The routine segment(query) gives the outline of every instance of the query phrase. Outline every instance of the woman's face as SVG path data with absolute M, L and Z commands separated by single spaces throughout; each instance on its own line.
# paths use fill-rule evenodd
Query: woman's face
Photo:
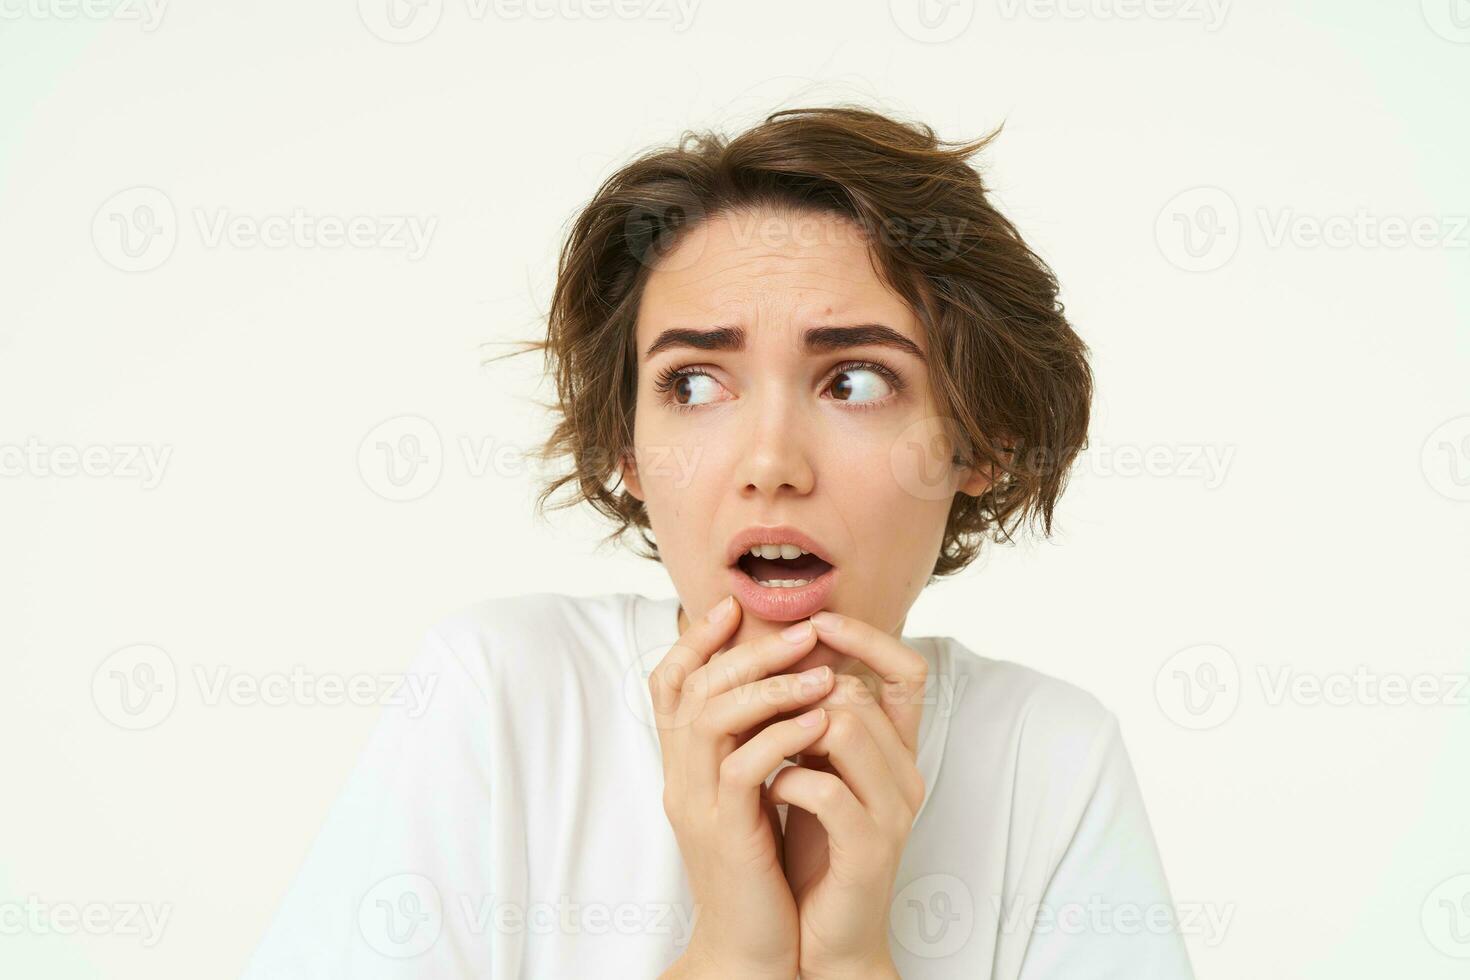
M 634 438 L 636 458 L 623 468 L 626 487 L 647 506 L 654 539 L 681 601 L 680 631 L 727 594 L 734 592 L 746 610 L 734 646 L 823 608 L 862 619 L 896 636 L 935 565 L 954 492 L 980 493 L 985 480 L 952 463 L 928 384 L 925 338 L 916 314 L 877 276 L 859 227 L 841 216 L 763 211 L 715 216 L 695 227 L 655 266 L 646 283 L 637 318 L 637 396 Z M 800 581 L 797 573 L 783 578 L 776 565 L 731 564 L 742 531 L 777 525 L 798 529 L 833 566 L 811 585 L 783 591 L 756 581 Z M 821 645 L 797 669 L 840 660 Z

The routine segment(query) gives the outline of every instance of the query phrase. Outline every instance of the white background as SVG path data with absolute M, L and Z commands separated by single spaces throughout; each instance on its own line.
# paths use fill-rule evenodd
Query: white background
M 981 164 L 999 204 L 1056 270 L 1100 380 L 1091 445 L 1059 510 L 1056 537 L 1005 548 L 920 597 L 905 632 L 952 634 L 980 653 L 1023 662 L 1088 688 L 1121 717 L 1177 901 L 1230 914 L 1225 934 L 1188 937 L 1200 977 L 1463 978 L 1470 958 L 1470 716 L 1465 616 L 1470 535 L 1470 180 L 1470 10 L 1463 0 L 1227 3 L 1196 0 L 934 3 L 922 21 L 915 3 L 641 2 L 593 18 L 590 7 L 429 0 L 394 28 L 383 1 L 78 7 L 65 0 L 0 0 L 0 746 L 0 907 L 66 907 L 148 905 L 170 915 L 157 943 L 116 924 L 96 936 L 0 925 L 0 976 L 186 978 L 235 974 L 262 932 L 379 709 L 210 695 L 216 679 L 372 677 L 402 669 L 427 624 L 476 598 L 530 591 L 672 593 L 661 567 L 596 543 L 602 528 L 578 511 L 532 520 L 536 467 L 516 461 L 546 427 L 534 354 L 483 369 L 484 344 L 537 335 L 565 225 L 602 179 L 637 152 L 695 126 L 738 130 L 777 108 L 852 100 L 927 122 L 951 140 L 1007 125 Z M 272 244 L 211 236 L 221 218 L 268 231 L 298 210 L 307 224 L 365 218 L 372 242 L 334 247 L 301 233 Z M 127 715 L 110 683 L 143 662 L 176 679 L 148 715 Z M 377 445 L 417 435 L 426 467 L 395 487 Z M 420 254 L 391 232 L 402 216 L 431 228 Z M 159 231 L 129 257 L 118 220 Z M 1394 703 L 1394 683 L 1418 684 L 1424 704 Z M 68 470 L 67 455 L 92 449 L 91 475 Z

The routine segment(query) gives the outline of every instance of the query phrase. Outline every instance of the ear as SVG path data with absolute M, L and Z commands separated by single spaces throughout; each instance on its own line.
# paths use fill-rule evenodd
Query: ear
M 988 469 L 977 469 L 962 465 L 960 469 L 960 482 L 958 491 L 973 497 L 978 497 L 990 486 L 993 481 Z
M 984 493 L 994 483 L 1004 475 L 994 464 L 985 463 L 973 466 L 968 465 L 957 459 L 959 478 L 958 491 L 973 497 L 977 497 Z M 1000 449 L 1009 462 L 1012 458 L 1014 441 L 1009 437 L 1002 437 Z
M 630 451 L 621 457 L 619 466 L 623 482 L 627 490 L 633 497 L 641 502 L 646 502 L 644 497 L 636 461 Z

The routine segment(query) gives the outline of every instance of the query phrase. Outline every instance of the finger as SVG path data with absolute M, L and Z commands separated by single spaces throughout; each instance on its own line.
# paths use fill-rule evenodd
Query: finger
M 836 712 L 848 712 L 859 718 L 876 744 L 903 798 L 911 810 L 916 812 L 923 801 L 926 790 L 923 778 L 917 768 L 914 751 L 904 744 L 891 719 L 883 710 L 868 680 L 857 675 L 839 675 L 828 694 L 812 704 Z M 804 757 L 816 752 L 815 747 L 804 753 Z
M 656 716 L 662 730 L 664 720 L 673 715 L 679 703 L 680 694 L 687 679 L 708 661 L 718 649 L 737 630 L 743 610 L 733 596 L 727 596 L 689 626 L 664 656 L 649 676 L 649 687 Z
M 692 674 L 685 686 L 686 691 L 712 698 L 740 686 L 784 670 L 810 652 L 816 642 L 816 633 L 807 619 L 788 626 L 781 631 L 767 634 L 734 647 L 716 660 L 707 661 Z
M 795 718 L 770 726 L 752 738 L 743 746 L 726 756 L 719 766 L 718 812 L 722 826 L 731 833 L 747 833 L 767 818 L 760 804 L 762 787 L 769 774 L 784 762 L 787 756 L 799 752 L 822 735 L 830 718 L 823 709 L 814 709 Z
M 793 805 L 814 815 L 828 834 L 830 853 L 835 860 L 843 853 L 851 855 L 871 845 L 877 834 L 876 828 L 846 784 L 836 775 L 799 766 L 790 766 L 781 770 L 772 781 L 767 795 L 773 802 Z
M 742 737 L 757 725 L 784 711 L 804 708 L 828 692 L 835 680 L 835 673 L 824 665 L 795 675 L 787 674 L 761 679 L 731 690 L 709 701 L 692 723 L 694 737 L 686 746 L 686 774 L 698 783 L 702 774 L 710 774 L 711 779 L 725 757 L 751 741 Z M 702 788 L 707 792 L 715 787 L 710 785 Z
M 753 681 L 713 698 L 708 704 L 700 722 L 721 733 L 736 736 L 783 712 L 803 710 L 820 698 L 829 697 L 837 678 L 830 667 L 824 665 L 796 674 L 782 674 Z
M 863 721 L 852 711 L 829 711 L 829 721 L 825 733 L 803 751 L 803 755 L 825 755 L 839 776 L 866 810 L 870 811 L 877 820 L 886 822 L 889 817 L 897 816 L 905 806 L 902 794 L 891 770 Z
M 866 665 L 883 684 L 880 701 L 903 741 L 912 750 L 917 751 L 918 731 L 929 667 L 923 656 L 891 635 L 859 619 L 823 610 L 812 617 L 822 643 Z

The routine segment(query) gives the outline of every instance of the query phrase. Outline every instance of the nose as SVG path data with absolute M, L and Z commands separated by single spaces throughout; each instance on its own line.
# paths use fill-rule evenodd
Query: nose
M 815 473 L 808 447 L 808 426 L 800 414 L 797 400 L 784 393 L 768 392 L 750 412 L 743 430 L 740 461 L 736 469 L 737 485 L 745 496 L 764 496 L 774 501 L 784 494 L 806 495 L 811 493 L 815 482 Z

